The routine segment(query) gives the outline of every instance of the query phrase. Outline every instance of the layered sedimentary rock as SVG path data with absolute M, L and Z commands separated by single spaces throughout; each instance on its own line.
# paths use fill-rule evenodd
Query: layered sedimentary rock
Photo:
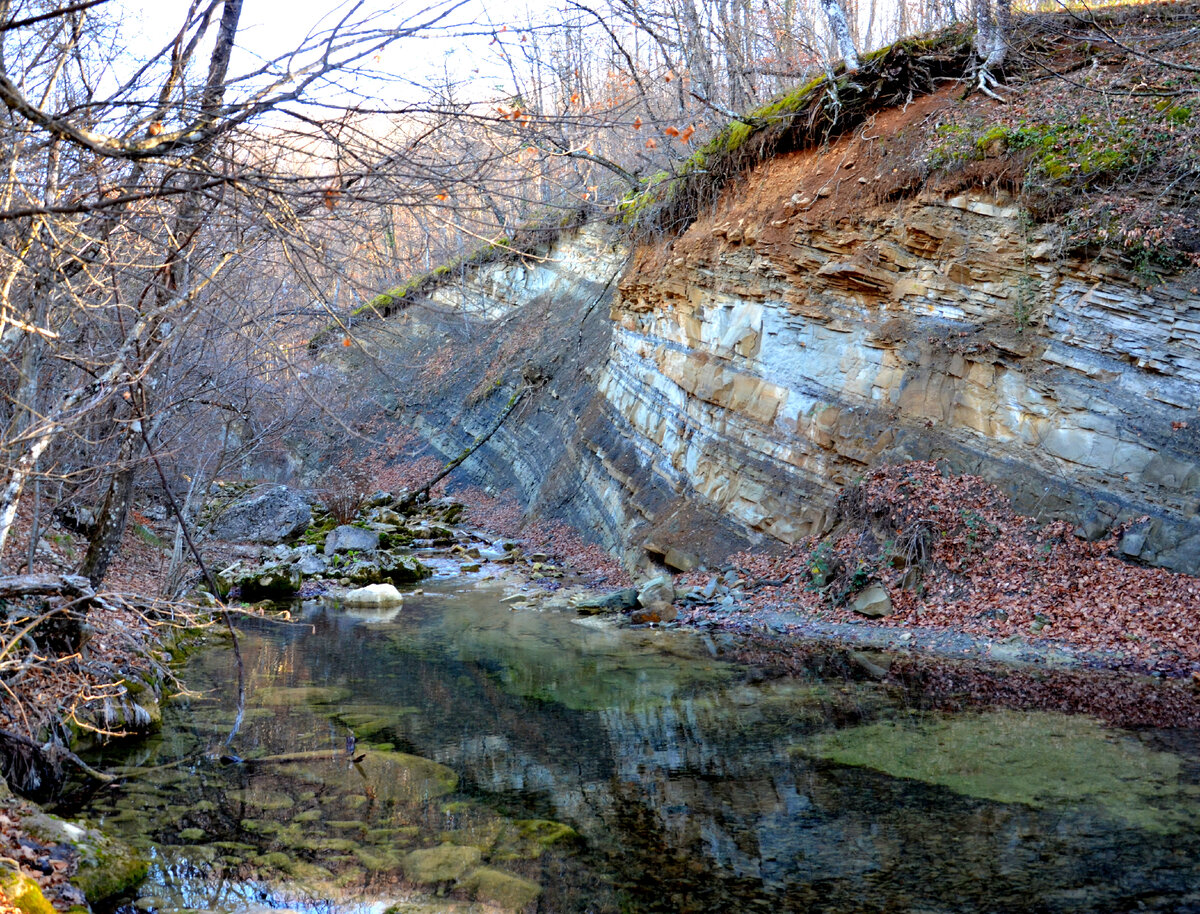
M 1040 517 L 1074 517 L 1089 535 L 1100 535 L 1115 519 L 1150 514 L 1150 528 L 1125 541 L 1126 552 L 1175 568 L 1195 568 L 1200 557 L 1196 407 L 1200 400 L 1200 297 L 1180 279 L 1153 277 L 1149 287 L 1111 261 L 1084 262 L 1061 255 L 1053 227 L 1032 225 L 1009 197 L 976 191 L 944 196 L 932 192 L 815 223 L 792 201 L 742 200 L 698 222 L 679 240 L 639 250 L 614 303 L 615 338 L 600 386 L 610 404 L 644 441 L 647 461 L 747 527 L 788 542 L 824 528 L 835 491 L 877 462 L 945 457 L 955 470 L 979 472 L 1010 490 L 1021 509 Z
M 491 334 L 494 345 L 463 349 L 442 390 L 417 412 L 419 428 L 447 454 L 455 453 L 490 424 L 508 394 L 527 387 L 524 404 L 464 469 L 478 478 L 510 485 L 532 511 L 580 524 L 613 548 L 692 549 L 708 559 L 755 542 L 792 542 L 828 527 L 837 490 L 877 462 L 937 458 L 957 471 L 979 472 L 1012 493 L 1020 510 L 1041 518 L 1069 517 L 1087 536 L 1102 536 L 1115 522 L 1148 514 L 1151 520 L 1121 542 L 1126 554 L 1177 569 L 1200 569 L 1200 437 L 1200 302 L 1193 277 L 1136 275 L 1114 255 L 1088 260 L 1063 253 L 1059 227 L 1036 224 L 1003 191 L 886 187 L 886 166 L 851 147 L 798 154 L 767 161 L 681 236 L 627 249 L 595 229 L 561 239 L 534 259 L 486 266 L 434 293 L 434 311 L 412 310 L 362 332 L 373 358 L 440 334 L 453 346 Z

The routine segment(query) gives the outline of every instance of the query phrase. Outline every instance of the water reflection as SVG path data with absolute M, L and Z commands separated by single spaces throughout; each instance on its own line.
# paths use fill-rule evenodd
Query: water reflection
M 125 760 L 145 767 L 187 757 L 189 762 L 148 772 L 90 809 L 113 825 L 157 842 L 161 863 L 141 905 L 232 911 L 260 905 L 321 904 L 332 898 L 398 898 L 415 886 L 448 894 L 429 910 L 468 909 L 472 902 L 559 912 L 818 911 L 1200 911 L 1200 795 L 1195 734 L 1118 734 L 1084 718 L 1010 712 L 943 717 L 918 714 L 874 683 L 819 679 L 766 681 L 713 655 L 721 646 L 686 635 L 595 629 L 558 613 L 512 612 L 486 589 L 457 594 L 444 590 L 411 600 L 395 618 L 364 620 L 318 604 L 303 608 L 303 625 L 250 630 L 243 648 L 251 669 L 250 710 L 236 749 L 248 764 L 224 767 L 195 755 L 223 738 L 231 697 L 229 657 L 219 648 L 199 653 L 188 666 L 188 682 L 207 696 L 175 705 L 164 735 Z M 352 730 L 361 763 L 345 757 L 344 739 Z

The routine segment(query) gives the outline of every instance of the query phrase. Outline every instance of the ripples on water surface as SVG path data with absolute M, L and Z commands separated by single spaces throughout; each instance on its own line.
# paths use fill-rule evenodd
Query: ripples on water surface
M 154 849 L 153 875 L 129 909 L 241 911 L 264 907 L 375 914 L 400 898 L 414 912 L 520 909 L 547 912 L 951 912 L 1200 911 L 1200 755 L 1196 732 L 1116 732 L 1084 718 L 1010 711 L 937 716 L 907 707 L 877 684 L 834 680 L 770 680 L 713 656 L 722 646 L 688 634 L 589 628 L 566 614 L 508 610 L 498 592 L 441 582 L 396 613 L 354 614 L 311 603 L 297 613 L 303 624 L 253 627 L 242 635 L 250 687 L 246 722 L 232 749 L 248 763 L 228 766 L 199 756 L 221 744 L 231 719 L 233 664 L 224 646 L 195 653 L 183 677 L 200 696 L 170 704 L 162 737 L 100 761 L 143 768 L 122 787 L 94 798 L 82 813 Z M 347 728 L 357 733 L 356 764 L 344 755 Z

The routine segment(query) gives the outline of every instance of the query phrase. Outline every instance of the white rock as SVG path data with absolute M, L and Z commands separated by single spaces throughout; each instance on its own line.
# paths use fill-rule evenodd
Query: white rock
M 403 596 L 393 585 L 386 583 L 369 585 L 349 591 L 342 598 L 344 603 L 352 605 L 390 605 L 403 603 Z

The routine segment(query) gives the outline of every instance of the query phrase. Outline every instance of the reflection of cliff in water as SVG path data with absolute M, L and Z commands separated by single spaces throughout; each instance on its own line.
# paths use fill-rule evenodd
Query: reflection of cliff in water
M 841 678 L 773 679 L 720 660 L 721 643 L 683 634 L 587 628 L 564 613 L 511 612 L 486 591 L 414 598 L 394 620 L 366 625 L 333 609 L 312 605 L 300 612 L 301 624 L 248 631 L 243 648 L 250 674 L 250 706 L 241 750 L 309 752 L 339 745 L 349 727 L 363 746 L 387 744 L 453 770 L 462 793 L 514 821 L 540 818 L 570 824 L 587 839 L 581 855 L 510 864 L 543 885 L 542 910 L 560 911 L 1089 911 L 1126 909 L 1181 910 L 1200 903 L 1200 837 L 1191 826 L 1200 811 L 1200 766 L 1194 746 L 1172 753 L 1170 734 L 1143 736 L 1108 730 L 1087 719 L 1009 712 L 938 717 L 906 709 L 880 685 Z M 181 754 L 198 737 L 214 745 L 224 735 L 232 689 L 228 654 L 214 650 L 194 657 L 189 682 L 216 689 L 218 702 L 195 702 L 187 712 L 192 733 L 164 733 Z M 410 848 L 442 840 L 437 829 L 492 828 L 495 823 L 449 797 L 414 815 Z M 386 865 L 393 854 L 383 844 L 347 851 Z M 245 812 L 235 810 L 219 829 L 233 842 Z M 346 833 L 324 837 L 303 831 L 303 842 L 338 847 Z M 281 835 L 296 825 L 287 811 L 281 814 Z M 326 819 L 358 817 L 348 810 Z
M 354 679 L 383 668 L 396 674 L 354 690 L 383 700 L 349 703 L 343 713 L 405 749 L 448 764 L 469 784 L 512 812 L 569 821 L 589 839 L 596 861 L 641 910 L 755 909 L 753 905 L 788 910 L 898 910 L 897 905 L 1024 912 L 1035 897 L 1049 910 L 1099 910 L 1135 895 L 1169 907 L 1200 890 L 1197 835 L 1174 826 L 1198 810 L 1197 765 L 1081 719 L 1012 715 L 1023 741 L 1064 746 L 1063 753 L 1019 753 L 1003 764 L 1029 767 L 1015 774 L 1049 796 L 1005 803 L 966 782 L 948 786 L 913 769 L 864 760 L 871 768 L 836 765 L 820 748 L 829 733 L 880 739 L 875 720 L 908 719 L 876 685 L 845 681 L 749 681 L 745 671 L 718 661 L 698 638 L 589 629 L 556 614 L 497 612 L 458 602 L 410 607 L 399 624 L 346 630 L 358 653 L 352 661 L 327 628 L 339 624 L 327 614 L 317 618 L 317 637 L 304 641 L 314 675 Z M 980 749 L 974 736 L 1005 727 L 1006 715 L 975 715 L 954 730 L 966 768 Z M 1109 785 L 1123 779 L 1141 784 L 1118 799 L 1088 787 L 1099 767 Z M 920 755 L 925 737 L 945 742 L 948 732 L 936 729 L 884 750 Z M 1073 770 L 1036 770 L 1075 756 L 1091 760 Z

